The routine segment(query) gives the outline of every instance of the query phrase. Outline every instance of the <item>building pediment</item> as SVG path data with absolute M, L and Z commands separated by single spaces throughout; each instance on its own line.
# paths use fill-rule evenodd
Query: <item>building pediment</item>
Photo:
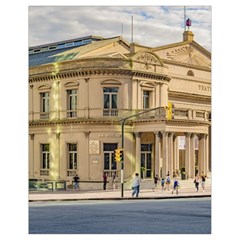
M 140 62 L 144 62 L 142 63 L 147 64 L 151 65 L 149 64 L 159 65 L 163 65 L 163 63 L 160 58 L 157 54 L 151 52 L 141 51 L 137 53 L 132 57 L 132 60 L 138 61 Z
M 167 47 L 163 48 L 156 49 L 155 53 L 158 55 L 164 60 L 181 63 L 185 64 L 198 66 L 203 67 L 211 67 L 211 62 L 210 53 L 208 52 L 196 43 L 192 41 L 192 43 L 183 44 L 175 46 L 170 46 L 168 49 Z
M 158 55 L 152 52 L 148 51 L 139 51 L 131 57 L 130 58 L 132 61 L 132 67 L 133 69 L 147 72 L 161 73 L 166 74 L 167 72 L 167 70 L 163 63 L 163 62 Z

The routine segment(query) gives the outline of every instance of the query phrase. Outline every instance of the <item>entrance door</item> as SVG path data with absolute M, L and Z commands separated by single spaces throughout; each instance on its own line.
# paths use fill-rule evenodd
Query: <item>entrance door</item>
M 141 178 L 151 178 L 152 174 L 152 144 L 141 144 Z

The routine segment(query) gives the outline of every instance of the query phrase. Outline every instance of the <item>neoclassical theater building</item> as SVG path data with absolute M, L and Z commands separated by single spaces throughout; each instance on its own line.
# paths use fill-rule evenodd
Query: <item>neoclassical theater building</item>
M 94 36 L 89 36 L 37 46 L 29 48 L 29 179 L 50 180 L 63 180 L 70 184 L 75 173 L 80 176 L 81 185 L 83 189 L 101 188 L 103 172 L 107 172 L 109 179 L 115 174 L 117 182 L 120 178 L 121 163 L 114 160 L 114 150 L 122 147 L 121 119 L 148 110 L 158 108 L 157 110 L 128 119 L 125 123 L 124 132 L 124 181 L 129 181 L 136 172 L 141 174 L 142 179 L 152 179 L 155 173 L 164 178 L 169 171 L 171 176 L 176 172 L 186 179 L 193 178 L 196 173 L 204 173 L 211 177 L 211 53 L 194 41 L 194 34 L 190 31 L 183 31 L 183 41 L 163 46 L 155 47 L 142 46 L 136 43 L 129 43 L 121 37 L 105 38 Z M 165 114 L 169 103 L 173 104 L 174 117 L 169 120 Z

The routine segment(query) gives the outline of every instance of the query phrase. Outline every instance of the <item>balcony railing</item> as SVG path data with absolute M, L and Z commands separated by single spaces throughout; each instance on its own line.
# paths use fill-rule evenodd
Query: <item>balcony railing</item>
M 76 118 L 77 116 L 77 111 L 75 110 L 68 110 L 67 113 L 67 117 L 70 118 Z
M 49 119 L 49 112 L 41 112 L 40 115 L 40 119 Z
M 103 116 L 118 116 L 118 110 L 116 109 L 104 109 L 103 112 Z
M 67 169 L 67 175 L 68 177 L 72 177 L 76 175 L 77 174 L 77 170 L 69 169 Z
M 40 169 L 40 176 L 49 176 L 49 169 Z

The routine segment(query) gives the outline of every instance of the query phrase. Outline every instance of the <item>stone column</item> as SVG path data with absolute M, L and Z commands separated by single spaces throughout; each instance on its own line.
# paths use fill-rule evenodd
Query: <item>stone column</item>
M 142 109 L 142 97 L 141 84 L 140 86 L 141 82 L 142 81 L 138 80 L 137 85 L 137 104 L 138 108 L 137 106 L 138 109 Z
M 189 178 L 194 178 L 195 176 L 195 134 L 191 134 L 190 139 L 190 167 Z
M 176 144 L 177 138 L 175 134 L 173 136 L 173 170 L 175 173 L 177 169 L 178 171 L 177 164 L 177 145 Z
M 132 84 L 132 108 L 133 110 L 137 109 L 137 103 L 138 99 L 137 97 L 138 85 L 138 81 L 137 79 L 133 79 Z
M 185 133 L 185 138 L 186 136 L 185 141 L 186 145 L 185 150 L 185 171 L 187 175 L 187 179 L 189 177 L 190 169 L 190 148 L 191 150 L 190 145 L 190 137 L 191 133 Z
M 29 167 L 28 165 L 29 171 L 29 178 L 34 178 L 34 134 L 29 134 L 30 145 L 29 150 Z
M 199 137 L 199 150 L 198 165 L 198 172 L 200 175 L 203 170 L 204 172 L 205 164 L 206 150 L 205 135 L 206 134 L 200 134 Z
M 86 168 L 84 172 L 84 176 L 86 179 L 90 179 L 91 174 L 90 170 L 91 172 L 91 162 L 89 158 L 89 137 L 90 133 L 89 131 L 85 131 L 84 133 L 85 137 L 85 151 L 82 152 L 86 154 L 85 156 L 86 162 L 87 160 Z
M 89 118 L 90 117 L 89 113 L 90 114 L 89 97 L 89 79 L 91 78 L 84 78 L 85 82 L 85 99 L 86 97 L 85 102 L 86 100 L 85 107 L 85 117 Z M 80 115 L 81 117 L 81 112 Z
M 203 170 L 206 175 L 209 169 L 208 168 L 209 163 L 208 162 L 208 136 L 209 135 L 205 134 L 205 144 L 204 142 L 205 146 L 205 153 L 203 166 Z
M 142 133 L 138 132 L 135 133 L 136 141 L 136 159 L 135 168 L 135 172 L 139 173 L 140 176 L 141 170 L 141 137 Z
M 34 90 L 33 85 L 30 85 L 29 94 L 29 121 L 35 120 L 34 119 L 34 107 L 33 109 L 34 103 Z
M 168 148 L 169 152 L 168 161 L 168 170 L 170 174 L 170 176 L 173 176 L 173 134 L 171 131 L 168 136 L 168 144 L 169 142 Z
M 179 167 L 179 153 L 178 142 L 178 138 L 176 135 L 174 140 L 175 148 L 175 160 L 176 166 L 175 164 L 176 170 L 180 170 Z
M 162 133 L 161 131 L 162 135 L 162 177 L 165 177 L 168 170 L 168 132 L 163 131 Z
M 160 94 L 161 103 L 160 101 L 161 106 L 167 106 L 168 104 L 168 85 L 166 84 L 162 84 L 161 87 L 161 96 Z
M 160 175 L 160 148 L 159 143 L 160 145 L 160 139 L 159 132 L 155 132 L 155 176 L 157 173 L 159 177 Z
M 155 107 L 159 107 L 160 105 L 160 83 L 158 83 L 156 84 L 156 88 L 155 97 L 156 95 L 155 100 L 156 98 L 155 103 Z

